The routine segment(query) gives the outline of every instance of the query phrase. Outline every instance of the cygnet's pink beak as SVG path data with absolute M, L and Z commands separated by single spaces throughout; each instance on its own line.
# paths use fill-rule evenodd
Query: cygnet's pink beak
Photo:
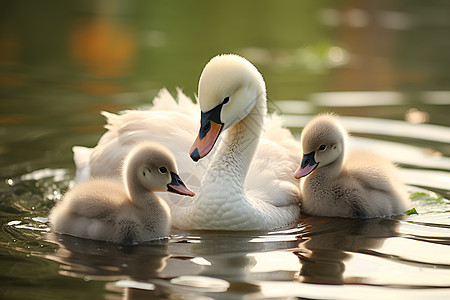
M 304 168 L 301 167 L 301 166 L 295 171 L 294 175 L 296 179 L 300 179 L 302 177 L 306 176 L 311 173 L 311 172 L 315 170 L 315 168 L 319 165 L 317 164 L 316 164 L 312 166 L 307 166 Z
M 201 129 L 199 133 L 190 150 L 190 155 L 193 160 L 197 161 L 207 155 L 211 151 L 223 128 L 223 124 L 219 124 L 212 121 L 208 121 L 205 132 L 204 134 Z
M 186 186 L 181 179 L 176 173 L 172 172 L 170 172 L 172 180 L 167 186 L 167 191 L 170 192 L 182 195 L 192 196 L 191 197 L 195 196 L 195 193 L 186 187 Z
M 316 162 L 314 158 L 315 154 L 314 150 L 313 152 L 304 155 L 301 164 L 294 174 L 295 178 L 298 179 L 302 177 L 306 176 L 312 172 L 318 167 L 319 163 Z

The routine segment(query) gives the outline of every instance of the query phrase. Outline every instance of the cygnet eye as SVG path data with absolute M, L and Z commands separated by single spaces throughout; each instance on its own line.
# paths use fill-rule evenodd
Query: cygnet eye
M 321 145 L 319 148 L 319 150 L 325 150 L 326 149 L 326 145 Z
M 163 173 L 167 173 L 167 168 L 163 166 L 164 167 L 161 167 L 158 169 L 160 173 L 165 174 Z
M 222 103 L 223 104 L 225 104 L 229 102 L 229 97 L 228 97 L 224 98 L 224 99 Z

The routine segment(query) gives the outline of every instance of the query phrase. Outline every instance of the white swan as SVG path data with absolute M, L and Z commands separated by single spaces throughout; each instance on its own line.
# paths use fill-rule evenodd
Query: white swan
M 191 196 L 195 194 L 187 188 L 178 176 L 174 157 L 166 147 L 152 143 L 143 143 L 135 147 L 126 158 L 124 165 L 123 182 L 112 179 L 93 179 L 79 184 L 65 194 L 63 198 L 52 210 L 49 216 L 52 229 L 56 232 L 81 237 L 118 243 L 132 243 L 141 242 L 168 236 L 170 228 L 170 211 L 168 206 L 163 200 L 152 192 L 165 191 Z
M 235 55 L 221 55 L 213 58 L 205 67 L 200 78 L 198 100 L 201 110 L 179 91 L 178 96 L 178 105 L 164 89 L 155 100 L 152 108 L 145 111 L 126 111 L 116 115 L 107 113 L 108 123 L 107 127 L 108 131 L 100 140 L 97 146 L 92 150 L 78 147 L 74 149 L 79 178 L 86 174 L 103 175 L 116 174 L 123 158 L 132 144 L 142 140 L 152 140 L 164 144 L 174 152 L 180 172 L 185 181 L 198 195 L 191 201 L 174 196 L 165 197 L 169 204 L 173 215 L 172 224 L 176 227 L 184 229 L 253 230 L 264 230 L 276 228 L 295 222 L 299 216 L 299 202 L 300 194 L 297 181 L 292 176 L 298 162 L 296 155 L 301 148 L 287 129 L 281 127 L 281 119 L 274 116 L 266 120 L 266 97 L 265 84 L 261 75 L 253 65 L 243 58 Z M 211 152 L 207 157 L 195 163 L 189 158 L 189 150 L 198 132 L 199 136 L 192 149 L 192 159 L 197 160 Z M 198 126 L 201 112 L 201 127 L 199 133 Z
M 302 132 L 301 140 L 304 154 L 301 164 L 295 174 L 296 178 L 307 176 L 302 183 L 302 209 L 306 214 L 325 216 L 358 217 L 379 217 L 402 214 L 410 207 L 410 201 L 404 186 L 397 177 L 394 165 L 387 160 L 373 153 L 360 151 L 350 152 L 346 156 L 347 140 L 347 132 L 340 123 L 337 117 L 330 114 L 324 114 L 316 117 L 307 124 Z

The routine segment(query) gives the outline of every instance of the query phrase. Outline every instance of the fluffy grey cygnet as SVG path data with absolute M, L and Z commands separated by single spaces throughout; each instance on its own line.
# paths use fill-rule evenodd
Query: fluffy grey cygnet
M 167 191 L 189 196 L 194 196 L 193 192 L 186 187 L 178 175 L 175 160 L 171 152 L 161 145 L 153 143 L 143 143 L 134 147 L 125 160 L 123 171 L 123 181 L 99 178 L 80 183 L 64 195 L 63 199 L 52 209 L 49 217 L 52 229 L 56 232 L 80 237 L 117 243 L 137 243 L 154 239 L 163 238 L 169 235 L 171 217 L 168 205 L 153 192 Z
M 409 209 L 411 204 L 405 188 L 398 178 L 395 166 L 389 161 L 373 153 L 362 151 L 355 151 L 346 153 L 346 147 L 348 135 L 336 116 L 329 114 L 324 114 L 316 117 L 307 124 L 303 130 L 301 140 L 304 155 L 300 166 L 295 173 L 296 178 L 305 177 L 301 183 L 302 199 L 302 209 L 306 214 L 322 216 L 359 217 L 365 218 L 398 215 Z

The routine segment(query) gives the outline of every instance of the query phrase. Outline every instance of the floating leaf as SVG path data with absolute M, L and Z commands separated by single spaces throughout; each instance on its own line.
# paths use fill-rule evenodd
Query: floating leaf
M 405 214 L 410 215 L 412 215 L 417 214 L 418 216 L 418 213 L 415 208 L 413 208 L 411 209 L 406 211 Z

